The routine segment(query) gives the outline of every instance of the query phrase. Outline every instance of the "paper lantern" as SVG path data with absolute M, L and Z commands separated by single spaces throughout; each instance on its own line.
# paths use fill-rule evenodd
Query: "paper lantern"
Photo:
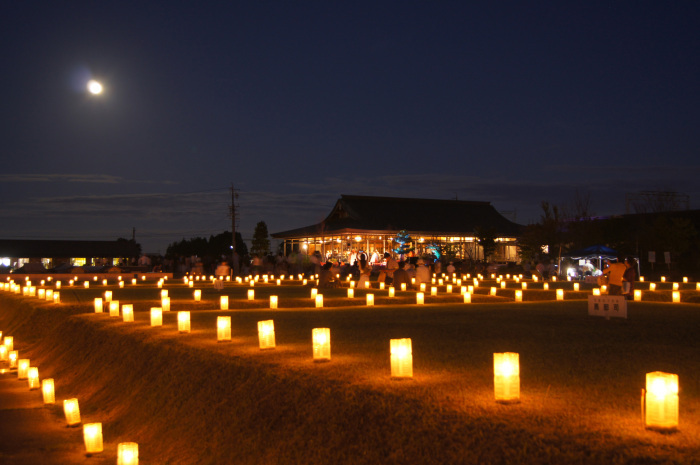
M 103 311 L 103 299 L 98 297 L 94 299 L 94 309 L 95 313 L 102 313 Z
M 110 317 L 119 317 L 120 315 L 120 304 L 118 300 L 114 300 L 114 301 L 109 302 L 109 313 Z
M 354 289 L 352 288 L 348 288 L 347 291 L 347 297 L 352 299 L 353 297 L 354 299 Z
M 84 288 L 87 288 L 85 289 L 89 288 L 90 284 L 89 281 L 84 281 Z
M 501 281 L 500 283 L 500 287 L 503 289 L 507 288 L 506 287 L 506 283 L 505 281 Z
M 276 278 L 276 285 L 279 286 L 281 285 L 281 282 L 282 280 L 278 278 L 277 280 Z
M 40 385 L 40 381 L 39 378 L 38 367 L 28 367 L 27 378 L 29 390 L 39 389 Z
M 564 299 L 564 290 L 562 289 L 557 289 L 556 292 L 556 300 L 561 301 L 565 300 Z
M 139 465 L 139 458 L 138 443 L 130 442 L 123 443 L 118 443 L 118 454 L 117 465 Z
M 37 297 L 40 299 L 45 300 L 45 289 L 42 288 L 37 290 Z
M 77 425 L 81 423 L 80 413 L 78 399 L 76 398 L 73 398 L 64 400 L 64 412 L 66 420 L 68 426 L 73 426 Z
M 228 310 L 229 306 L 229 299 L 227 295 L 220 297 L 220 309 L 223 310 Z
M 495 287 L 491 287 L 490 290 L 490 295 L 492 296 L 496 296 L 497 294 L 497 288 Z
M 466 291 L 463 295 L 464 303 L 471 303 L 471 293 L 467 292 Z
M 275 349 L 275 335 L 274 324 L 273 320 L 266 320 L 264 321 L 259 321 L 258 326 L 259 346 L 261 350 L 268 349 Z
M 189 281 L 188 279 L 187 284 L 189 288 L 193 288 L 194 286 L 194 281 L 190 280 Z
M 231 341 L 231 316 L 219 316 L 217 319 L 217 340 L 220 342 Z
M 310 292 L 311 298 L 311 299 L 315 299 L 318 293 L 318 289 L 316 288 L 311 288 Z
M 28 370 L 30 366 L 30 359 L 19 359 L 17 363 L 17 375 L 19 380 L 26 380 L 28 377 Z
M 645 277 L 644 276 L 640 276 L 639 279 L 640 282 L 644 282 L 645 281 Z
M 307 284 L 307 279 L 303 279 L 302 283 L 305 287 Z
M 666 282 L 666 278 L 665 276 L 661 276 L 661 282 Z
M 522 302 L 523 300 L 523 295 L 522 290 L 516 290 L 515 293 L 515 301 L 518 302 Z
M 150 312 L 150 318 L 151 326 L 154 327 L 158 326 L 162 326 L 162 309 L 159 307 L 151 307 Z
M 53 301 L 53 295 L 54 291 L 51 289 L 47 289 L 45 293 L 45 300 L 48 301 Z
M 83 426 L 84 444 L 85 442 L 86 452 L 89 455 L 99 453 L 103 451 L 102 427 L 101 423 L 88 423 Z
M 380 282 L 379 284 L 379 288 L 380 290 L 384 290 L 385 288 L 385 284 L 384 282 Z
M 549 284 L 546 282 L 543 283 L 543 288 L 544 290 L 548 290 L 549 288 Z
M 313 359 L 316 362 L 325 361 L 329 361 L 331 357 L 330 334 L 330 328 L 314 328 L 312 331 Z
M 651 284 L 650 282 L 649 289 L 651 291 L 655 291 L 656 289 L 656 284 L 652 282 Z
M 688 277 L 683 277 L 683 283 L 688 283 Z
M 557 281 L 557 277 L 556 276 L 552 276 L 551 278 L 552 282 L 556 282 Z
M 255 292 L 253 289 L 249 289 L 247 292 L 247 299 L 251 301 L 255 299 Z
M 131 281 L 132 285 L 136 285 L 137 283 L 137 279 L 135 278 L 134 277 Z
M 43 402 L 48 405 L 55 403 L 55 397 L 54 378 L 48 378 L 43 380 L 42 381 L 42 390 Z
M 122 314 L 123 322 L 132 322 L 134 321 L 134 317 L 133 304 L 126 304 L 122 305 Z
M 374 294 L 369 293 L 367 294 L 366 295 L 366 305 L 369 306 L 374 306 Z
M 423 305 L 424 303 L 424 293 L 422 292 L 417 292 L 416 297 L 416 303 L 419 305 Z
M 178 331 L 181 333 L 189 333 L 191 328 L 190 319 L 190 311 L 178 311 Z
M 18 351 L 14 350 L 8 352 L 8 361 L 9 367 L 10 369 L 17 368 L 18 358 Z
M 60 292 L 55 291 L 53 295 L 53 302 L 56 304 L 61 302 Z
M 395 297 L 395 288 L 392 286 L 391 285 L 388 289 L 388 297 L 392 298 Z M 403 283 L 401 284 L 405 286 L 405 283 Z
M 269 299 L 270 299 L 270 304 L 269 304 L 271 309 L 277 309 L 278 307 L 278 296 L 274 295 L 271 295 Z
M 431 286 L 430 293 L 430 295 L 435 296 L 437 295 L 437 287 L 433 286 Z
M 599 296 L 601 295 L 601 291 L 600 288 L 593 288 L 592 293 L 595 296 Z
M 118 287 L 121 288 L 119 289 L 124 288 L 125 284 L 123 280 L 122 282 L 121 279 L 118 284 Z
M 410 378 L 413 376 L 412 361 L 412 344 L 410 338 L 405 338 L 401 339 L 391 339 L 390 343 L 391 378 Z
M 318 308 L 322 308 L 323 306 L 323 295 L 321 294 L 317 294 L 315 297 L 315 307 Z
M 673 291 L 672 294 L 672 299 L 673 303 L 680 303 L 681 301 L 681 296 L 680 291 Z
M 200 289 L 195 289 L 193 292 L 195 302 L 196 301 L 201 301 L 201 291 Z
M 8 352 L 14 351 L 13 350 L 13 337 L 11 336 L 5 336 L 4 339 L 4 346 L 7 348 Z
M 496 401 L 502 403 L 514 403 L 519 402 L 520 390 L 519 361 L 519 353 L 494 353 L 494 389 Z
M 526 282 L 522 282 L 521 285 L 523 290 L 527 289 L 527 284 Z
M 166 289 L 162 290 L 161 291 L 160 293 L 161 299 L 169 296 L 168 290 L 164 290 Z
M 109 291 L 105 291 L 104 296 L 104 301 L 106 302 L 110 302 L 112 299 L 112 291 L 107 290 Z
M 663 431 L 669 431 L 677 429 L 679 420 L 678 375 L 661 372 L 652 372 L 646 374 L 645 417 L 645 428 Z
M 679 290 L 679 284 L 678 282 L 674 282 L 672 285 L 673 290 Z
M 61 281 L 57 281 L 55 284 L 56 289 L 60 289 L 62 284 Z
M 580 288 L 579 283 L 574 283 L 573 286 L 573 290 L 575 291 L 579 291 Z
M 642 291 L 640 290 L 634 290 L 633 297 L 635 302 L 636 301 L 641 301 L 642 299 Z
M 0 362 L 4 362 L 8 360 L 8 351 L 6 346 L 4 345 L 0 345 Z
M 161 307 L 164 312 L 166 312 L 170 311 L 170 297 L 167 296 L 163 296 L 161 299 Z
M 157 282 L 157 286 L 159 289 L 162 288 L 163 284 L 163 282 L 164 281 L 160 280 Z

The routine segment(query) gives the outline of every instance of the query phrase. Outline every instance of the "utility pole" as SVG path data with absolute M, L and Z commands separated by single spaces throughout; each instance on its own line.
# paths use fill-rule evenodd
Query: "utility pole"
M 231 198 L 230 213 L 232 224 L 232 258 L 236 251 L 236 225 L 237 213 L 236 209 L 237 207 L 236 202 L 238 197 L 238 193 L 234 188 L 233 184 L 231 184 Z

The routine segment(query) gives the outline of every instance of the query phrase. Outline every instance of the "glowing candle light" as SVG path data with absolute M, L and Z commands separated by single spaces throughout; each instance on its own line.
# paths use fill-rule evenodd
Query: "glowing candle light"
M 201 291 L 200 289 L 195 289 L 193 292 L 195 302 L 196 301 L 201 301 Z
M 251 301 L 255 299 L 255 293 L 254 289 L 249 289 L 247 292 L 247 299 Z
M 134 277 L 131 281 L 132 285 L 136 285 L 137 283 L 137 279 L 135 278 Z
M 600 288 L 593 288 L 592 293 L 595 296 L 599 296 L 601 295 L 601 291 Z
M 311 299 L 315 299 L 318 293 L 318 289 L 316 288 L 311 288 L 310 292 L 311 298 Z
M 557 289 L 556 292 L 556 300 L 561 301 L 565 300 L 564 299 L 564 290 L 562 289 Z
M 30 366 L 30 359 L 19 359 L 17 365 L 17 375 L 19 380 L 26 380 L 28 377 L 28 370 Z
M 506 287 L 506 283 L 505 281 L 501 281 L 500 283 L 500 287 L 503 289 L 507 288 Z
M 646 373 L 645 419 L 645 428 L 663 431 L 677 430 L 679 417 L 678 413 L 679 409 L 678 388 L 678 375 L 661 372 Z
M 666 282 L 666 278 L 665 276 L 661 276 L 661 282 Z
M 45 293 L 46 293 L 45 289 L 41 288 L 39 289 L 37 289 L 37 297 L 40 299 L 45 300 Z
M 264 321 L 259 321 L 258 326 L 259 346 L 261 350 L 268 349 L 275 349 L 275 335 L 274 324 L 273 320 L 266 320 Z
M 633 297 L 634 301 L 641 301 L 642 299 L 642 291 L 640 290 L 634 290 Z
M 103 452 L 102 423 L 88 423 L 83 426 L 84 440 L 87 455 Z
M 187 284 L 189 288 L 193 288 L 194 286 L 194 281 L 192 280 L 188 280 Z
M 652 282 L 651 284 L 650 282 L 649 289 L 651 291 L 655 291 L 656 289 L 656 284 Z
M 683 283 L 688 283 L 688 277 L 683 277 Z
M 366 305 L 369 306 L 374 306 L 374 294 L 369 293 L 367 294 L 366 295 Z
M 50 302 L 53 301 L 53 295 L 54 291 L 51 289 L 47 289 L 45 295 L 45 299 Z
M 673 290 L 679 290 L 679 284 L 678 282 L 674 282 L 672 285 Z
M 424 293 L 422 292 L 417 292 L 416 297 L 416 303 L 419 305 L 423 305 L 424 303 Z
M 126 304 L 122 305 L 122 314 L 123 322 L 132 322 L 134 321 L 134 317 L 133 304 Z
M 3 345 L 7 348 L 8 352 L 13 351 L 13 337 L 11 336 L 5 336 Z
M 680 303 L 681 301 L 681 296 L 680 291 L 673 291 L 672 294 L 672 299 L 673 303 Z
M 57 281 L 55 284 L 56 289 L 60 289 L 61 287 L 61 281 Z
M 117 465 L 139 465 L 139 457 L 138 444 L 133 442 L 127 442 L 123 443 L 118 443 L 118 456 Z
M 426 283 L 421 283 L 419 287 L 420 292 L 423 292 L 423 294 L 426 290 Z
M 170 311 L 170 306 L 171 300 L 170 302 L 170 297 L 166 296 L 163 296 L 161 299 L 161 307 L 164 312 L 166 312 Z
M 43 400 L 44 404 L 50 405 L 55 403 L 55 395 L 54 378 L 48 378 L 43 380 L 42 381 L 42 392 Z
M 466 291 L 463 295 L 464 303 L 471 303 L 471 293 L 467 292 Z
M 0 345 L 0 361 L 4 362 L 8 360 L 8 351 L 6 346 L 4 345 Z
M 573 286 L 574 291 L 579 291 L 580 285 L 579 287 L 579 283 L 574 283 Z
M 519 361 L 519 353 L 494 353 L 494 386 L 495 398 L 497 402 L 506 403 L 513 403 L 519 401 L 520 391 Z
M 354 298 L 354 289 L 352 288 L 348 288 L 347 291 L 347 297 L 351 299 Z
M 27 378 L 29 390 L 39 389 L 40 385 L 38 367 L 33 367 L 29 366 L 27 374 Z
M 228 310 L 229 306 L 229 300 L 228 296 L 221 296 L 220 299 L 220 309 L 223 310 Z
M 325 361 L 329 361 L 331 357 L 330 332 L 330 328 L 314 328 L 312 332 L 313 360 L 316 362 Z
M 406 291 L 407 287 L 407 284 L 405 283 L 401 283 L 401 291 Z
M 644 282 L 645 280 L 644 276 L 640 276 L 639 279 L 640 282 Z
M 231 340 L 231 316 L 219 316 L 217 319 L 217 338 L 218 342 L 223 342 Z
M 543 283 L 543 288 L 544 290 L 548 290 L 549 288 L 549 284 L 546 282 Z
M 120 315 L 120 304 L 118 300 L 114 300 L 114 301 L 109 302 L 109 313 L 110 317 L 119 317 Z
M 395 288 L 392 286 L 391 285 L 388 289 L 388 297 L 392 298 L 395 297 Z M 403 286 L 405 286 L 405 283 L 402 283 Z
M 9 369 L 17 368 L 18 358 L 18 351 L 14 350 L 10 351 L 9 350 L 8 358 Z
M 515 301 L 517 302 L 521 302 L 523 301 L 523 297 L 522 290 L 516 290 L 515 293 Z
M 78 399 L 76 398 L 72 398 L 64 400 L 64 413 L 68 426 L 73 426 L 77 425 L 81 423 L 80 413 Z
M 430 295 L 435 296 L 437 295 L 437 287 L 433 286 L 431 286 L 430 293 Z
M 162 308 L 158 307 L 151 307 L 150 312 L 150 318 L 151 326 L 153 327 L 162 326 Z
M 497 288 L 495 287 L 491 287 L 490 290 L 490 295 L 492 296 L 496 296 L 497 294 Z
M 315 297 L 315 307 L 318 308 L 322 308 L 323 306 L 323 295 L 321 294 L 317 294 Z
M 181 333 L 189 333 L 191 328 L 190 321 L 190 311 L 178 311 L 177 315 L 178 323 L 178 331 Z
M 410 338 L 405 338 L 401 339 L 390 339 L 391 378 L 410 378 L 413 376 L 412 359 L 412 343 Z
M 102 313 L 103 311 L 103 299 L 99 297 L 95 297 L 97 298 L 94 298 L 94 309 L 95 313 Z
M 124 281 L 119 280 L 118 287 L 121 289 L 123 289 L 125 285 Z

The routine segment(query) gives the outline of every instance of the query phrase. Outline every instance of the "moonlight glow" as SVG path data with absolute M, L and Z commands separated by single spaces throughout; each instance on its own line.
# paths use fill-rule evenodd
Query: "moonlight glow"
M 96 95 L 101 94 L 103 91 L 103 87 L 101 83 L 97 81 L 93 80 L 90 80 L 87 85 L 87 89 L 91 94 Z

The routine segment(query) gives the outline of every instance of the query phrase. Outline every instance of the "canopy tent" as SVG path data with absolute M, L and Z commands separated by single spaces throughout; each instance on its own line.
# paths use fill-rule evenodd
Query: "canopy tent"
M 617 259 L 618 255 L 617 251 L 608 247 L 601 245 L 595 245 L 562 254 L 562 258 L 567 258 L 575 260 L 597 260 L 597 269 L 601 271 L 603 260 Z

